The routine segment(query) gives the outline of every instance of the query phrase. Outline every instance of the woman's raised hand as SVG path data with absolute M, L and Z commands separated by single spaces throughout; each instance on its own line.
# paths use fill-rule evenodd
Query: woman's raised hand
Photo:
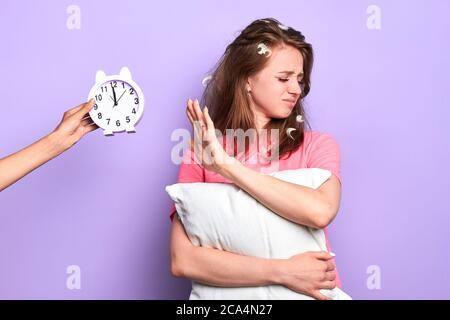
M 198 100 L 194 100 L 189 99 L 187 103 L 187 115 L 192 126 L 194 134 L 194 140 L 192 146 L 197 161 L 204 166 L 207 170 L 215 172 L 220 174 L 225 165 L 233 163 L 235 159 L 227 154 L 217 137 L 215 128 L 206 106 L 201 110 Z

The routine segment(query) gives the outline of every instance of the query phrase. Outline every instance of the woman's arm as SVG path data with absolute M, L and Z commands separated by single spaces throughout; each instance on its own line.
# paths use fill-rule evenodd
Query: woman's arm
M 11 185 L 35 169 L 58 155 L 63 151 L 61 147 L 58 143 L 58 139 L 52 133 L 29 146 L 19 151 L 0 160 L 0 191 Z
M 239 255 L 211 248 L 193 246 L 176 214 L 173 222 L 171 241 L 172 273 L 176 276 L 184 277 L 210 285 L 228 287 L 253 286 L 261 286 L 279 283 L 277 268 L 279 261 L 247 256 Z
M 323 228 L 330 224 L 336 215 L 339 207 L 341 191 L 340 181 L 333 175 L 317 189 L 302 186 L 284 181 L 271 176 L 262 174 L 246 167 L 236 160 L 233 164 L 225 164 L 222 168 L 221 175 L 230 180 L 257 200 L 271 210 L 281 216 L 298 224 L 309 226 L 315 228 Z
M 261 203 L 274 212 L 283 217 L 298 224 L 309 226 L 315 228 L 325 228 L 335 217 L 339 208 L 341 193 L 341 186 L 339 180 L 334 175 L 318 188 L 314 189 L 280 180 L 274 177 L 262 174 L 246 167 L 234 158 L 229 156 L 218 141 L 215 132 L 214 125 L 209 115 L 207 108 L 201 110 L 197 101 L 188 100 L 187 116 L 192 124 L 195 136 L 194 149 L 197 158 L 207 170 L 217 172 L 244 190 Z
M 93 100 L 65 112 L 62 120 L 58 126 L 53 132 L 34 143 L 19 151 L 0 160 L 0 192 L 40 166 L 57 156 L 71 147 L 85 134 L 98 128 L 90 119 L 83 119 L 95 103 Z
M 289 259 L 267 259 L 236 254 L 212 248 L 194 246 L 189 239 L 179 219 L 175 216 L 172 226 L 171 241 L 171 264 L 172 274 L 177 277 L 183 277 L 212 286 L 227 287 L 261 286 L 275 284 L 286 286 L 293 290 L 313 297 L 317 299 L 328 299 L 319 292 L 320 289 L 332 289 L 336 286 L 334 266 L 331 255 L 325 252 L 310 252 L 294 256 Z

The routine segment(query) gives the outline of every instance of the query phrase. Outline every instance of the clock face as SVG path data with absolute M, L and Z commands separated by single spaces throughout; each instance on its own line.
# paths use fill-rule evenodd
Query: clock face
M 104 129 L 108 132 L 117 132 L 134 128 L 134 124 L 139 120 L 137 117 L 139 113 L 140 103 L 138 94 L 135 88 L 125 81 L 119 80 L 112 80 L 105 82 L 96 89 L 92 95 L 95 100 L 95 105 L 89 114 L 93 121 L 100 127 Z

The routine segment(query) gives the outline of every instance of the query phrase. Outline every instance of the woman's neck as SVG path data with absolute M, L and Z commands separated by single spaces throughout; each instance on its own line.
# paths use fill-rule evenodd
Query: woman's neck
M 271 119 L 264 115 L 259 112 L 255 112 L 255 124 L 256 128 L 255 129 L 257 130 L 258 134 L 260 134 L 262 129 L 269 123 Z

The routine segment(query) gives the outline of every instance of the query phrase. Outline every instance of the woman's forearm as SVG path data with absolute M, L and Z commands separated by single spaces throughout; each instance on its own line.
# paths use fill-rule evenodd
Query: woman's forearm
M 14 183 L 32 171 L 58 155 L 64 151 L 64 147 L 61 142 L 56 133 L 52 133 L 19 151 L 0 160 L 0 191 L 1 191 L 10 185 Z
M 195 281 L 210 285 L 228 287 L 251 286 L 259 286 L 272 284 L 281 282 L 281 278 L 283 262 L 280 260 L 272 260 L 261 258 L 241 255 L 216 249 L 204 247 L 197 247 L 192 244 L 186 233 L 182 224 L 176 216 L 173 222 L 171 240 L 171 267 L 173 276 L 188 278 Z
M 187 278 L 194 281 L 208 285 L 219 287 L 244 287 L 263 286 L 275 284 L 281 285 L 297 292 L 305 294 L 318 299 L 324 298 L 318 289 L 332 289 L 335 285 L 334 265 L 330 262 L 333 256 L 326 252 L 310 252 L 300 253 L 287 259 L 267 259 L 242 255 L 211 248 L 193 246 L 178 218 L 174 218 L 171 237 L 171 269 L 174 276 Z
M 185 253 L 186 260 L 178 261 L 179 265 L 179 269 L 174 273 L 177 276 L 188 278 L 194 281 L 214 286 L 231 287 L 261 286 L 279 283 L 281 282 L 278 270 L 279 266 L 281 260 L 274 260 L 242 255 L 211 248 L 193 246 L 188 253 Z
M 323 228 L 328 224 L 333 215 L 330 205 L 323 198 L 317 190 L 303 186 L 287 182 L 268 175 L 265 175 L 244 166 L 236 160 L 224 166 L 221 174 L 268 208 L 283 217 L 298 224 L 309 226 L 315 228 Z
M 4 189 L 29 173 L 73 146 L 82 137 L 89 132 L 96 130 L 98 128 L 93 122 L 88 114 L 95 104 L 95 99 L 91 100 L 76 107 L 70 109 L 65 112 L 61 121 L 55 130 L 51 133 L 34 143 L 15 153 L 0 160 L 0 192 Z

